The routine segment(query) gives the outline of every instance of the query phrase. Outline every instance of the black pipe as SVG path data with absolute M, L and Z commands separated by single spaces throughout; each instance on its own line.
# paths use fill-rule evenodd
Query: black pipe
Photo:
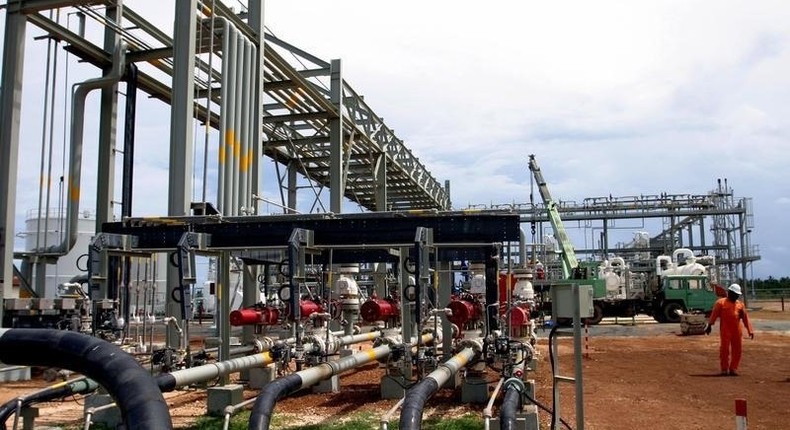
M 299 390 L 303 382 L 301 377 L 297 374 L 291 374 L 273 381 L 266 385 L 256 400 L 249 419 L 249 430 L 268 430 L 270 425 L 272 415 L 275 403 L 281 398 Z
M 398 427 L 402 430 L 421 430 L 422 417 L 424 406 L 427 401 L 432 395 L 438 391 L 439 387 L 435 379 L 429 377 L 422 380 L 409 390 L 402 406 L 402 411 Z
M 519 391 L 516 387 L 512 386 L 505 391 L 503 402 L 500 411 L 500 416 L 501 430 L 517 430 L 516 421 L 516 414 L 519 408 L 521 400 L 521 396 Z
M 499 286 L 498 282 L 499 270 L 499 251 L 497 247 L 493 246 L 486 253 L 485 267 L 486 311 L 486 336 L 490 335 L 491 331 L 499 329 L 499 301 L 507 298 L 499 298 Z
M 136 109 L 136 101 L 138 82 L 138 70 L 136 64 L 130 64 L 125 77 L 127 82 L 126 95 L 123 152 L 122 193 L 121 214 L 123 218 L 131 217 L 132 213 L 134 149 Z
M 55 384 L 24 396 L 12 399 L 0 406 L 0 430 L 6 430 L 6 422 L 11 415 L 15 413 L 20 401 L 23 408 L 34 403 L 45 402 L 75 394 L 84 394 L 92 392 L 97 388 L 97 384 L 87 378 L 82 377 L 71 381 Z
M 108 391 L 120 409 L 126 428 L 130 430 L 160 429 L 167 430 L 172 429 L 172 423 L 167 405 L 156 383 L 149 373 L 139 365 L 133 357 L 114 345 L 97 338 L 74 332 L 44 329 L 0 329 L 0 361 L 8 364 L 42 366 L 63 368 L 77 372 L 91 378 Z

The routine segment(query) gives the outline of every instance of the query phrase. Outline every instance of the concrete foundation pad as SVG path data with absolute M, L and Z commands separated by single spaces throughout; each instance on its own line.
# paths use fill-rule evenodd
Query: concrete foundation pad
M 340 391 L 339 376 L 335 375 L 327 379 L 323 380 L 313 387 L 313 393 L 336 393 Z
M 240 403 L 243 401 L 243 386 L 238 384 L 231 384 L 223 386 L 212 387 L 207 390 L 207 410 L 208 414 L 218 416 L 224 416 L 224 409 L 228 406 Z
M 100 424 L 108 428 L 115 428 L 123 424 L 121 413 L 117 406 L 112 407 L 95 412 L 90 421 L 95 424 Z M 99 408 L 99 407 L 114 403 L 114 400 L 109 394 L 101 393 L 96 393 L 86 397 L 84 407 L 85 412 L 91 409 Z
M 31 379 L 31 372 L 30 367 L 26 366 L 7 366 L 0 363 L 0 382 L 5 382 L 26 381 Z
M 489 385 L 484 378 L 478 377 L 468 377 L 461 386 L 461 399 L 462 403 L 471 403 L 482 404 L 487 403 L 489 395 L 488 389 Z
M 516 430 L 540 430 L 540 424 L 538 418 L 537 407 L 534 405 L 526 405 L 523 412 L 516 415 Z M 498 417 L 490 419 L 490 430 L 500 430 L 501 428 L 499 418 Z
M 381 399 L 400 399 L 405 395 L 405 391 L 404 387 L 408 384 L 404 376 L 394 376 L 386 375 L 380 379 L 380 383 Z
M 247 371 L 248 380 L 248 384 L 250 388 L 255 389 L 260 389 L 270 382 L 276 378 L 276 369 L 274 365 L 269 366 L 260 368 L 252 368 Z

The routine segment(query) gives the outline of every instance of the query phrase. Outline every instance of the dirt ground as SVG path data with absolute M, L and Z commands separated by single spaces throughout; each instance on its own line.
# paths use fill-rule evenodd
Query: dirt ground
M 601 336 L 592 329 L 588 347 L 589 357 L 583 361 L 584 382 L 585 428 L 589 430 L 630 429 L 725 429 L 734 427 L 734 402 L 737 397 L 748 401 L 748 420 L 750 430 L 789 428 L 790 415 L 786 400 L 790 398 L 790 325 L 790 313 L 765 310 L 751 313 L 757 329 L 754 341 L 744 340 L 744 355 L 739 377 L 718 377 L 718 336 L 679 336 L 679 326 L 647 324 L 629 328 L 628 338 L 618 334 L 618 326 L 607 327 Z M 281 400 L 275 409 L 275 428 L 289 428 L 294 425 L 336 421 L 352 414 L 369 413 L 376 420 L 396 402 L 379 398 L 379 380 L 383 372 L 375 363 L 357 371 L 345 374 L 341 379 L 342 392 L 335 394 L 300 394 Z M 201 391 L 184 391 L 166 394 L 176 428 L 184 428 L 205 412 L 205 394 Z M 484 405 L 461 405 L 460 390 L 442 390 L 427 404 L 426 415 L 453 417 L 469 413 L 481 416 Z M 83 401 L 73 398 L 62 402 L 43 404 L 38 424 L 80 424 Z M 552 399 L 551 375 L 544 331 L 538 347 L 541 353 L 537 372 L 531 375 L 536 381 L 538 400 L 550 407 Z M 32 381 L 0 384 L 0 403 L 48 384 L 38 377 Z M 562 385 L 562 417 L 575 429 L 573 386 Z M 570 376 L 573 372 L 570 338 L 560 341 L 561 374 Z M 549 429 L 550 415 L 541 412 L 542 429 Z M 247 390 L 245 398 L 253 397 L 257 393 Z

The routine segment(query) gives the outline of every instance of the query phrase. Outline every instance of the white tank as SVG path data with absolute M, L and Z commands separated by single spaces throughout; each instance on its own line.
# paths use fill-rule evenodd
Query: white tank
M 59 257 L 57 263 L 53 265 L 47 265 L 47 270 L 44 290 L 46 298 L 54 298 L 58 292 L 58 286 L 68 282 L 77 275 L 87 275 L 87 255 L 90 244 L 95 234 L 96 215 L 89 211 L 82 211 L 78 220 L 77 240 L 73 248 L 67 255 Z M 55 210 L 50 210 L 48 218 L 44 213 L 40 218 L 37 210 L 30 210 L 27 215 L 25 223 L 25 251 L 30 252 L 37 248 L 46 248 L 59 245 L 62 241 L 66 222 L 65 214 Z M 156 296 L 154 300 L 154 308 L 159 312 L 164 312 L 164 303 L 166 279 L 166 255 L 160 253 L 154 257 L 154 262 L 148 262 L 148 301 L 150 309 L 150 295 L 153 291 L 153 285 L 156 284 Z M 133 315 L 136 302 L 143 302 L 143 286 L 145 279 L 145 260 L 133 258 L 130 273 L 130 284 L 132 288 L 130 295 L 130 299 Z M 140 284 L 139 301 L 137 295 L 137 284 Z M 138 270 L 139 265 L 139 282 L 137 276 Z
M 45 297 L 54 298 L 57 292 L 58 285 L 67 282 L 72 278 L 78 275 L 83 275 L 87 273 L 87 257 L 80 258 L 83 254 L 87 254 L 91 239 L 95 231 L 95 215 L 89 212 L 82 212 L 78 221 L 78 235 L 74 248 L 66 255 L 59 258 L 57 264 L 47 266 L 45 289 Z M 46 215 L 38 216 L 38 211 L 30 210 L 25 223 L 25 251 L 29 252 L 39 248 L 45 248 L 59 245 L 65 232 L 66 221 L 65 216 L 61 216 L 56 210 L 50 211 L 48 219 Z M 79 259 L 80 268 L 76 267 Z

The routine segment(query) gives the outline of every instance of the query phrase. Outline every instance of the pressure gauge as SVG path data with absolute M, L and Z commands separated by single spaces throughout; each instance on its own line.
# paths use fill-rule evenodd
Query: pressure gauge
M 291 289 L 289 285 L 288 285 L 281 287 L 278 292 L 278 295 L 281 301 L 286 302 L 290 301 L 291 293 Z
M 414 301 L 417 299 L 416 288 L 414 285 L 408 285 L 404 290 L 404 297 L 409 301 Z

